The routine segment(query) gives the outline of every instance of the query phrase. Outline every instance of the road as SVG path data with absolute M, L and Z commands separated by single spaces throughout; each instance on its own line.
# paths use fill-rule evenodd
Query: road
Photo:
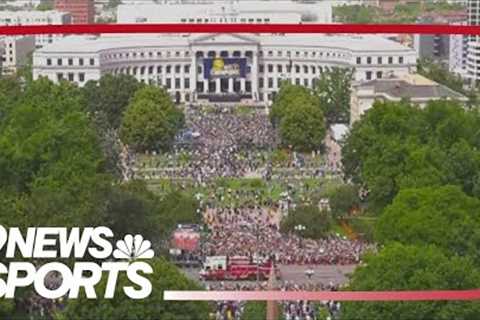
M 310 280 L 306 277 L 305 272 L 309 266 L 299 265 L 281 265 L 279 267 L 281 275 L 281 280 L 286 281 L 292 281 L 298 284 L 309 283 L 321 283 L 327 285 L 331 282 L 335 284 L 345 284 L 348 280 L 348 274 L 351 274 L 357 265 L 337 266 L 327 265 L 317 266 L 313 266 L 314 273 Z M 194 269 L 190 268 L 191 269 L 183 269 L 184 273 L 190 278 L 199 281 L 199 268 Z

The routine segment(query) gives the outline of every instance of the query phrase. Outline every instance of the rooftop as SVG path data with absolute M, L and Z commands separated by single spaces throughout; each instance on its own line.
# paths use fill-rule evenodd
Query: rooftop
M 0 18 L 4 19 L 6 18 L 15 19 L 19 19 L 24 20 L 28 18 L 43 18 L 51 16 L 61 16 L 70 14 L 66 12 L 62 12 L 55 10 L 40 11 L 28 10 L 20 10 L 18 11 L 0 11 Z
M 361 88 L 373 90 L 374 94 L 386 94 L 391 97 L 399 99 L 407 98 L 408 99 L 440 99 L 444 98 L 455 99 L 463 101 L 467 99 L 465 96 L 443 85 L 437 83 L 431 80 L 417 74 L 415 75 L 409 75 L 402 78 L 378 79 L 366 82 L 359 85 Z
M 66 37 L 37 51 L 41 53 L 56 52 L 69 52 L 94 53 L 109 49 L 113 49 L 143 47 L 158 47 L 165 46 L 169 47 L 182 46 L 187 46 L 191 43 L 200 43 L 203 41 L 225 43 L 225 42 L 240 43 L 244 42 L 259 43 L 263 46 L 284 47 L 319 47 L 343 49 L 349 50 L 355 52 L 377 52 L 394 51 L 413 52 L 413 50 L 399 43 L 379 36 L 371 35 L 352 36 L 344 35 L 292 34 L 294 35 L 253 35 L 249 34 L 238 36 L 230 34 L 216 35 L 200 35 L 199 34 L 186 36 L 177 35 L 123 36 L 72 36 Z

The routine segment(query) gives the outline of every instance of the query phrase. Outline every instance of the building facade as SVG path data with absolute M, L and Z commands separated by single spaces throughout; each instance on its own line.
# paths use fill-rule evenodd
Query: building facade
M 0 39 L 3 47 L 2 54 L 2 65 L 1 63 L 2 70 L 2 74 L 13 74 L 17 72 L 19 68 L 23 67 L 28 63 L 30 54 L 34 51 L 35 47 L 35 37 L 31 36 L 8 36 Z
M 477 83 L 480 79 L 480 36 L 471 36 L 469 40 L 468 46 L 467 63 L 467 76 L 471 79 L 473 83 Z M 480 26 L 480 0 L 468 0 L 468 24 L 472 26 Z
M 94 0 L 55 0 L 55 9 L 62 12 L 67 12 L 71 14 L 73 24 L 89 24 L 94 23 L 95 19 L 95 15 Z
M 56 25 L 71 24 L 71 15 L 68 13 L 51 10 L 49 11 L 0 11 L 0 25 L 49 25 L 54 24 Z M 36 47 L 41 47 L 51 43 L 63 37 L 63 35 L 57 34 L 50 34 L 46 35 L 35 35 Z
M 428 59 L 442 64 L 446 66 L 450 72 L 455 73 L 467 79 L 467 59 L 469 36 L 456 34 L 414 34 L 414 47 L 420 59 Z M 459 11 L 441 16 L 437 15 L 431 15 L 419 18 L 418 23 L 438 24 L 463 25 L 467 25 L 467 16 L 463 11 Z
M 97 80 L 104 74 L 130 74 L 142 82 L 160 85 L 166 88 L 177 102 L 225 102 L 270 103 L 278 90 L 282 81 L 289 81 L 295 84 L 312 87 L 323 71 L 333 67 L 355 68 L 355 80 L 372 80 L 393 75 L 407 74 L 416 70 L 416 51 L 395 42 L 378 36 L 273 35 L 264 36 L 260 35 L 215 34 L 216 35 L 133 37 L 69 37 L 36 51 L 33 58 L 33 69 L 34 79 L 43 76 L 56 82 L 63 79 L 77 83 L 81 86 L 90 80 Z
M 468 102 L 468 98 L 457 92 L 452 90 L 445 86 L 437 83 L 418 74 L 407 75 L 385 79 L 379 79 L 371 81 L 354 84 L 351 96 L 350 120 L 352 124 L 360 119 L 362 115 L 370 109 L 376 101 L 388 101 L 399 102 L 404 99 L 407 99 L 420 107 L 424 107 L 429 101 L 445 99 L 454 100 L 464 103 Z
M 236 1 L 209 0 L 209 1 L 191 1 L 167 1 L 154 4 L 148 4 L 148 2 L 119 5 L 117 12 L 117 23 L 124 23 L 244 23 L 300 23 L 304 22 L 313 23 L 330 23 L 332 20 L 332 5 L 330 1 L 310 2 L 281 0 L 275 1 L 244 0 Z
M 469 37 L 465 35 L 449 35 L 449 52 L 448 63 L 449 71 L 459 75 L 463 78 L 468 78 L 467 70 L 468 46 L 469 41 Z M 466 25 L 466 21 L 462 23 L 457 23 L 457 25 Z

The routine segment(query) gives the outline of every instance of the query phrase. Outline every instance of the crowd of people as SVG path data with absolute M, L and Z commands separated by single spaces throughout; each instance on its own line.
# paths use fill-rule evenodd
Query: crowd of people
M 170 153 L 175 158 L 179 155 L 188 158 L 188 161 L 168 170 L 164 167 L 149 168 L 151 172 L 145 173 L 145 168 L 137 168 L 137 173 L 152 177 L 159 178 L 179 179 L 186 178 L 193 179 L 197 185 L 204 185 L 213 179 L 221 177 L 242 177 L 259 174 L 259 169 L 265 165 L 265 156 L 264 151 L 274 147 L 277 143 L 276 135 L 267 116 L 264 112 L 255 112 L 239 115 L 228 109 L 217 108 L 207 112 L 203 110 L 190 110 L 186 115 L 187 134 L 181 135 Z
M 279 226 L 281 216 L 278 212 L 269 208 L 254 206 L 231 208 L 212 208 L 207 210 L 204 216 L 205 222 L 209 229 L 209 233 L 203 247 L 203 256 L 223 255 L 230 256 L 246 256 L 254 258 L 267 259 L 272 258 L 276 263 L 286 265 L 298 264 L 305 265 L 346 265 L 359 263 L 362 253 L 375 247 L 360 240 L 350 240 L 344 237 L 333 235 L 319 240 L 306 239 L 296 234 L 281 234 Z
M 288 301 L 277 302 L 277 310 L 283 320 L 299 320 L 338 319 L 340 312 L 341 306 L 340 302 L 331 300 L 314 302 L 302 300 Z M 207 286 L 207 290 L 224 291 L 260 291 L 264 290 L 285 291 L 337 291 L 339 286 L 331 282 L 327 285 L 320 283 L 297 284 L 286 281 L 273 285 L 266 282 L 258 283 L 226 283 L 222 282 L 215 285 Z M 217 301 L 215 311 L 215 320 L 241 320 L 247 303 L 236 301 Z

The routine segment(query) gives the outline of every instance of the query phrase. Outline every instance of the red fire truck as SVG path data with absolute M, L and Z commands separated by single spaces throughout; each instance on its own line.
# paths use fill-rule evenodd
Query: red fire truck
M 247 257 L 236 256 L 232 257 L 222 256 L 213 256 L 211 257 L 207 257 L 199 276 L 204 280 L 211 280 L 216 281 L 231 280 L 235 281 L 246 280 L 254 280 L 258 279 L 263 281 L 269 279 L 271 269 L 273 265 L 271 261 L 264 262 L 254 261 Z M 279 277 L 278 271 L 275 267 L 274 271 L 277 278 Z

